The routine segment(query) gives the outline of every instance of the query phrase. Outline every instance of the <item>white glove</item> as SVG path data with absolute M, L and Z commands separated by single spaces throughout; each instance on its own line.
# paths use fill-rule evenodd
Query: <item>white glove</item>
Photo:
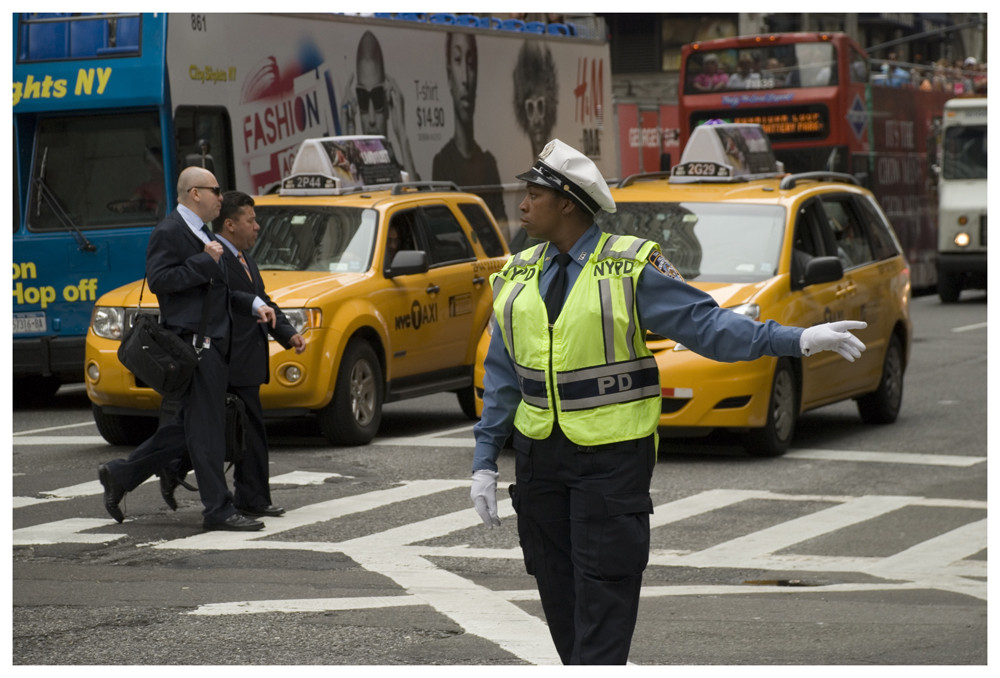
M 866 347 L 858 338 L 851 334 L 848 330 L 859 330 L 867 327 L 867 322 L 844 320 L 830 323 L 821 324 L 805 329 L 800 338 L 800 346 L 803 356 L 809 356 L 824 350 L 834 351 L 850 362 L 859 357 Z
M 483 521 L 485 526 L 489 528 L 495 527 L 500 525 L 497 509 L 496 491 L 499 472 L 482 469 L 473 473 L 471 491 L 471 496 L 475 509 Z

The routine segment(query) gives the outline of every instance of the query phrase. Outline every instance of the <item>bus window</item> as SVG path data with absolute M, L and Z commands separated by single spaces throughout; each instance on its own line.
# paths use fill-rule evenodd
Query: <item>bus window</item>
M 852 82 L 863 83 L 867 83 L 869 79 L 869 68 L 867 60 L 863 55 L 853 48 L 848 49 L 849 59 L 849 74 Z
M 159 150 L 160 131 L 156 111 L 134 113 L 40 118 L 38 123 L 26 222 L 30 231 L 49 231 L 143 225 L 153 225 L 165 214 L 162 152 L 158 164 L 152 160 Z M 132 206 L 125 209 L 124 202 L 133 200 Z
M 231 190 L 235 185 L 235 179 L 230 141 L 232 137 L 230 121 L 226 109 L 219 107 L 197 107 L 183 106 L 176 109 L 175 124 L 177 143 L 178 171 L 190 166 L 204 167 L 213 173 L 224 190 Z
M 800 43 L 707 50 L 700 50 L 689 55 L 686 66 L 685 94 L 695 94 L 723 90 L 763 90 L 837 85 L 836 47 L 828 42 L 804 42 Z M 867 78 L 867 65 L 862 56 L 858 75 L 863 83 Z

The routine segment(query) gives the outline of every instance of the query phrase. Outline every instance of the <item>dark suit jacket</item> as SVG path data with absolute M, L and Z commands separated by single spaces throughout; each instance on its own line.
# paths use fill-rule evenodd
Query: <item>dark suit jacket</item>
M 244 291 L 230 293 L 226 278 L 226 267 L 218 265 L 204 249 L 204 243 L 193 234 L 176 208 L 156 226 L 151 234 L 146 253 L 146 272 L 149 289 L 158 297 L 161 324 L 177 331 L 197 332 L 202 319 L 203 304 L 207 306 L 205 335 L 217 341 L 228 341 L 231 325 L 231 308 L 234 315 L 250 315 L 254 296 Z
M 226 263 L 229 286 L 233 291 L 259 297 L 276 311 L 276 325 L 272 329 L 269 323 L 258 323 L 256 315 L 233 313 L 233 332 L 230 351 L 230 384 L 237 386 L 257 385 L 269 382 L 269 361 L 268 332 L 286 349 L 292 347 L 288 340 L 297 332 L 286 316 L 267 294 L 258 268 L 250 255 L 244 253 L 252 278 L 248 278 L 242 265 L 225 245 L 223 259 Z

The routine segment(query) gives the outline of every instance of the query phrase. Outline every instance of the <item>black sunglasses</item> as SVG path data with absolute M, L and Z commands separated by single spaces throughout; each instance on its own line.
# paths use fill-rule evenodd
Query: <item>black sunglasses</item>
M 369 107 L 369 102 L 372 104 L 375 112 L 380 112 L 385 109 L 386 101 L 386 94 L 384 85 L 377 85 L 369 90 L 361 87 L 356 87 L 356 94 L 358 101 L 360 111 L 367 111 Z
M 217 196 L 221 196 L 222 191 L 220 186 L 193 186 L 188 189 L 189 191 L 194 189 L 209 190 Z

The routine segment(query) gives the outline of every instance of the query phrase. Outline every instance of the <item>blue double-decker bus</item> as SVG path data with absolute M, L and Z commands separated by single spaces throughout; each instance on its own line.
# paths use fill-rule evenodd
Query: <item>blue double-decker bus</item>
M 13 22 L 14 223 L 13 230 L 13 368 L 16 399 L 51 395 L 63 383 L 85 381 L 85 342 L 94 304 L 103 293 L 142 277 L 149 232 L 176 205 L 176 179 L 182 168 L 196 164 L 212 170 L 223 189 L 264 194 L 281 184 L 303 139 L 344 134 L 385 135 L 412 180 L 451 180 L 484 196 L 502 226 L 516 221 L 519 184 L 513 177 L 532 162 L 546 140 L 558 137 L 586 148 L 609 177 L 617 172 L 616 135 L 603 129 L 611 107 L 610 59 L 607 41 L 569 34 L 561 24 L 531 32 L 505 29 L 497 19 L 440 14 L 418 21 L 330 14 L 14 13 Z
M 15 219 L 13 230 L 13 369 L 16 396 L 51 395 L 62 382 L 82 380 L 85 336 L 95 300 L 103 292 L 141 276 L 148 233 L 175 198 L 175 188 L 166 178 L 175 162 L 171 131 L 171 114 L 165 80 L 166 15 L 140 14 L 75 15 L 38 13 L 14 15 L 13 121 Z

